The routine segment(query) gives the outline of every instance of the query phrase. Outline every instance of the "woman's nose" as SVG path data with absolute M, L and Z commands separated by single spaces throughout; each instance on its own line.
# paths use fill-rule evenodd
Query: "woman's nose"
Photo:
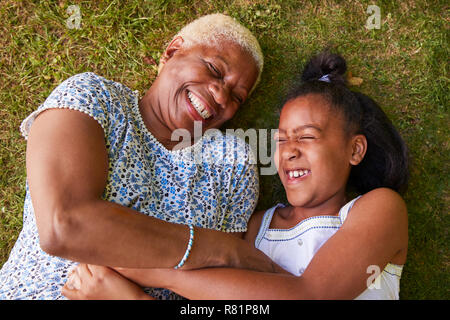
M 216 81 L 209 84 L 208 87 L 209 90 L 213 96 L 214 100 L 221 106 L 219 107 L 225 108 L 229 100 L 230 96 L 230 89 L 222 82 Z

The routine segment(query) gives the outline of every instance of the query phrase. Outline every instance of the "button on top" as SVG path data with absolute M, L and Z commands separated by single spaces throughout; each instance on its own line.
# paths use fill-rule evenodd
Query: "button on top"
M 301 246 L 303 245 L 303 243 L 302 239 L 299 238 L 297 241 L 298 245 Z

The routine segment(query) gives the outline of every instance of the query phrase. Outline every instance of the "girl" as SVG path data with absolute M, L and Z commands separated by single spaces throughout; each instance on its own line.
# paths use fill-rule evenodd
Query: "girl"
M 278 173 L 287 195 L 290 206 L 278 204 L 264 212 L 255 213 L 252 217 L 245 237 L 248 242 L 263 252 L 289 273 L 267 273 L 244 269 L 214 268 L 193 270 L 153 269 L 116 269 L 82 264 L 76 269 L 63 289 L 63 294 L 71 299 L 146 298 L 139 286 L 164 287 L 190 299 L 398 299 L 402 268 L 406 260 L 408 240 L 407 209 L 399 193 L 406 189 L 408 177 L 408 157 L 405 143 L 379 106 L 370 98 L 363 94 L 349 90 L 345 84 L 346 62 L 341 56 L 325 52 L 313 58 L 303 72 L 300 82 L 291 89 L 281 110 L 275 158 Z M 360 195 L 349 201 L 348 195 L 355 192 Z M 123 276 L 135 282 L 127 281 Z

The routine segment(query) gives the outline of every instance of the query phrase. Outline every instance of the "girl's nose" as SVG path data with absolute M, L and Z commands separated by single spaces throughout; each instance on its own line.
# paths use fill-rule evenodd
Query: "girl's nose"
M 289 142 L 284 145 L 282 150 L 281 151 L 281 155 L 283 159 L 283 160 L 287 160 L 289 161 L 297 159 L 301 156 L 301 152 L 299 148 L 294 144 L 296 143 Z

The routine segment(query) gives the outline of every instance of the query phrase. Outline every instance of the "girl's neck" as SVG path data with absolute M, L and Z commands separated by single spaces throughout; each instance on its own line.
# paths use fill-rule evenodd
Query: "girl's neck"
M 287 207 L 286 210 L 280 210 L 279 213 L 280 216 L 284 222 L 283 224 L 289 228 L 295 226 L 300 222 L 306 219 L 316 216 L 337 216 L 340 210 L 348 201 L 345 193 L 338 196 L 333 197 L 319 204 L 311 206 L 308 205 L 304 206 L 295 206 Z

